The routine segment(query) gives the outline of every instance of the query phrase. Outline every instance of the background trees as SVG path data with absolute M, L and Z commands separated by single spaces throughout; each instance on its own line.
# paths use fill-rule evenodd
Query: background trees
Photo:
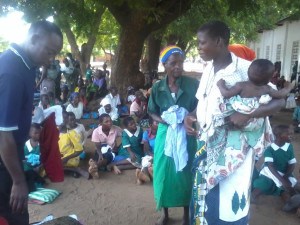
M 107 50 L 115 53 L 112 68 L 111 78 L 112 84 L 118 86 L 122 93 L 129 84 L 138 87 L 143 86 L 144 78 L 140 71 L 139 63 L 142 58 L 145 72 L 157 69 L 159 53 L 162 46 L 169 44 L 177 44 L 187 53 L 191 52 L 195 53 L 195 32 L 204 22 L 214 19 L 222 20 L 230 26 L 232 33 L 231 42 L 240 43 L 255 39 L 257 31 L 261 29 L 271 29 L 277 20 L 292 15 L 291 19 L 299 18 L 300 2 L 291 0 L 220 0 L 104 0 L 1 0 L 0 14 L 5 13 L 12 8 L 24 12 L 24 18 L 29 22 L 53 16 L 55 22 L 61 27 L 67 38 L 73 54 L 80 62 L 83 74 L 92 53 Z

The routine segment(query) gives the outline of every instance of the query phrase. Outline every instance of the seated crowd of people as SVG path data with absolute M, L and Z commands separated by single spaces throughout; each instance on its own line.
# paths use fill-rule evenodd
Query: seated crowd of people
M 24 170 L 33 172 L 42 177 L 46 175 L 43 164 L 39 159 L 41 154 L 40 147 L 40 136 L 43 126 L 45 118 L 53 112 L 55 115 L 55 124 L 59 132 L 59 138 L 57 142 L 64 171 L 68 171 L 75 178 L 82 176 L 88 179 L 91 177 L 95 179 L 99 179 L 99 170 L 105 170 L 112 171 L 116 174 L 120 174 L 122 170 L 131 169 L 136 169 L 137 183 L 149 182 L 153 176 L 153 170 L 152 165 L 156 132 L 159 124 L 147 116 L 147 98 L 140 89 L 136 91 L 133 87 L 129 86 L 123 103 L 116 87 L 107 88 L 108 71 L 94 70 L 88 64 L 85 80 L 80 77 L 78 71 L 74 73 L 75 69 L 69 70 L 74 64 L 70 55 L 62 61 L 66 68 L 60 69 L 65 78 L 65 83 L 59 85 L 62 91 L 55 94 L 55 89 L 56 83 L 52 80 L 48 83 L 48 75 L 41 75 L 43 80 L 39 82 L 40 92 L 39 98 L 35 97 L 32 123 L 29 138 L 24 148 L 26 158 L 24 161 Z M 94 145 L 93 154 L 88 161 L 87 170 L 80 167 L 80 160 L 87 158 L 86 143 L 89 136 Z M 86 119 L 99 119 L 97 124 L 88 124 L 82 121 Z M 89 103 L 94 104 L 98 104 L 98 110 L 92 107 L 88 107 Z M 51 73 L 52 66 L 42 72 L 46 74 Z M 77 85 L 74 86 L 74 80 L 77 80 Z M 106 69 L 106 63 L 103 68 Z

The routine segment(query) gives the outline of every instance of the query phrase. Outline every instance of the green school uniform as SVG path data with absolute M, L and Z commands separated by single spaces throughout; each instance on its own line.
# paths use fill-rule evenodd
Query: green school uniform
M 160 123 L 157 132 L 154 153 L 154 178 L 153 182 L 155 199 L 157 203 L 157 209 L 161 209 L 163 207 L 183 207 L 189 205 L 191 198 L 191 193 L 193 182 L 191 169 L 196 149 L 196 138 L 187 135 L 187 149 L 189 156 L 187 166 L 180 172 L 176 172 L 175 164 L 173 158 L 167 157 L 164 153 L 164 147 L 168 126 Z M 152 88 L 148 105 L 148 113 L 160 115 L 170 107 L 174 105 L 177 105 L 186 109 L 191 113 L 196 107 L 198 101 L 195 96 L 200 82 L 193 78 L 182 76 L 177 79 L 176 84 L 179 88 L 177 95 L 173 98 L 167 83 L 167 76 L 159 82 L 155 84 Z
M 130 156 L 126 148 L 129 147 L 131 147 L 132 152 L 136 155 L 136 161 L 137 163 L 141 163 L 141 159 L 143 156 L 144 155 L 142 147 L 142 142 L 143 130 L 139 127 L 137 127 L 137 129 L 135 133 L 133 134 L 126 129 L 123 130 L 122 135 L 122 145 L 119 151 L 118 155 L 128 157 L 126 158 L 130 158 Z
M 29 154 L 33 154 L 40 155 L 40 147 L 38 144 L 36 148 L 33 148 L 31 145 L 30 140 L 29 140 L 25 143 L 24 150 L 24 155 L 25 157 L 29 155 Z M 24 167 L 24 171 L 32 170 L 32 167 L 29 167 L 27 164 L 23 163 Z
M 293 146 L 289 143 L 284 143 L 286 144 L 280 147 L 273 143 L 272 145 L 265 150 L 264 155 L 265 163 L 269 162 L 273 162 L 274 168 L 278 171 L 284 174 L 285 174 L 287 170 L 289 165 L 292 164 L 296 163 L 296 160 L 294 156 Z M 274 180 L 271 179 L 271 177 L 268 177 L 268 173 L 264 171 L 269 171 L 266 165 L 265 165 L 260 174 L 259 178 L 255 180 L 253 185 L 255 189 L 256 188 L 261 189 L 264 194 L 268 195 L 272 195 L 279 196 L 281 191 L 285 190 L 282 186 L 280 187 L 277 186 Z M 294 175 L 290 175 L 291 178 Z

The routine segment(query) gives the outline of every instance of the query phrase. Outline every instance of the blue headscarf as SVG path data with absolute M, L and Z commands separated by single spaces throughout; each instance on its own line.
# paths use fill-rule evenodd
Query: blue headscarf
M 79 93 L 77 92 L 73 92 L 70 96 L 69 98 L 71 102 L 73 99 L 75 98 L 73 97 L 79 96 Z
M 173 45 L 171 45 L 166 47 L 161 51 L 160 55 L 160 59 L 162 63 L 165 63 L 170 56 L 175 53 L 180 53 L 184 58 L 184 54 L 180 47 Z

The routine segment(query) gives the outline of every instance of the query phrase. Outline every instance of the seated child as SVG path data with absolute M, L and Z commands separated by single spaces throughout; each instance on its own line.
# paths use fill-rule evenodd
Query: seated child
M 72 112 L 68 112 L 68 127 L 70 130 L 74 130 L 77 134 L 80 134 L 81 138 L 80 143 L 83 147 L 83 151 L 80 155 L 80 158 L 83 159 L 85 158 L 85 153 L 86 155 L 84 148 L 85 144 L 87 140 L 87 137 L 91 135 L 93 131 L 91 128 L 88 132 L 87 132 L 82 124 L 78 123 L 76 123 L 76 119 L 74 113 Z
M 298 133 L 300 132 L 300 126 L 299 128 L 300 120 L 300 98 L 298 98 L 296 102 L 297 106 L 294 110 L 293 117 L 294 130 L 297 134 Z
M 29 135 L 30 139 L 25 143 L 24 150 L 24 154 L 25 158 L 24 163 L 24 169 L 25 171 L 32 170 L 36 171 L 38 173 L 41 171 L 43 167 L 39 160 L 40 156 L 40 149 L 39 142 L 41 130 L 41 126 L 38 124 L 34 123 L 32 124 L 31 125 Z
M 114 125 L 119 126 L 120 124 L 119 116 L 117 108 L 113 107 L 111 102 L 110 99 L 106 98 L 104 98 L 101 102 L 102 106 L 98 109 L 99 116 L 101 116 L 103 114 L 109 114 L 112 120 Z
M 251 201 L 255 203 L 257 199 L 261 194 L 270 195 L 281 196 L 286 203 L 294 193 L 294 189 L 293 189 L 297 182 L 293 175 L 294 167 L 295 169 L 296 160 L 294 156 L 293 145 L 290 143 L 291 139 L 291 132 L 289 127 L 285 125 L 279 125 L 274 128 L 275 141 L 265 150 L 264 155 L 264 166 L 260 173 L 259 178 L 255 179 L 253 184 L 254 188 L 252 192 Z
M 82 78 L 79 78 L 78 81 L 77 86 L 74 91 L 74 92 L 78 92 L 79 94 L 79 90 L 83 87 L 84 87 L 84 82 Z
M 84 113 L 87 113 L 88 112 L 87 107 L 87 102 L 86 93 L 86 89 L 87 88 L 83 87 L 79 89 L 79 100 L 82 104 L 83 105 L 83 109 Z
M 141 158 L 142 158 L 144 154 L 142 148 L 142 138 L 143 132 L 141 128 L 137 126 L 133 118 L 131 117 L 126 117 L 123 122 L 123 123 L 125 127 L 124 131 L 122 133 L 122 145 L 117 156 L 116 157 L 114 161 L 107 166 L 108 171 L 113 170 L 115 174 L 121 174 L 121 170 L 140 168 L 141 168 Z
M 55 105 L 55 97 L 53 92 L 48 92 L 49 102 L 50 107 Z
M 59 143 L 59 149 L 62 155 L 62 160 L 63 166 L 65 171 L 69 171 L 73 172 L 73 177 L 78 178 L 78 173 L 87 179 L 88 179 L 90 174 L 79 167 L 79 160 L 80 162 L 79 156 L 82 152 L 83 151 L 83 147 L 81 143 L 81 135 L 76 132 L 76 131 L 67 129 L 68 121 L 68 113 L 67 115 L 65 111 L 63 114 L 64 121 L 62 125 L 60 125 L 59 132 L 60 130 L 59 140 L 58 145 Z
M 68 99 L 69 91 L 68 86 L 65 84 L 64 83 L 61 87 L 62 97 L 62 102 L 63 104 L 67 103 Z
M 70 99 L 71 103 L 67 106 L 66 111 L 69 112 L 73 112 L 75 115 L 77 122 L 80 122 L 80 120 L 83 114 L 83 106 L 82 102 L 79 101 L 79 93 L 75 92 L 71 94 Z
M 121 105 L 120 97 L 118 93 L 118 91 L 116 87 L 112 87 L 109 89 L 110 93 L 106 95 L 104 99 L 107 98 L 110 100 L 111 104 L 111 106 L 117 108 L 118 110 Z M 104 100 L 102 100 L 100 104 L 101 105 L 103 106 L 102 101 Z
M 95 145 L 96 151 L 93 159 L 90 159 L 89 163 L 90 167 L 89 166 L 89 171 L 93 178 L 99 178 L 98 172 L 98 168 L 106 166 L 112 162 L 118 154 L 118 150 L 119 146 L 116 145 L 116 139 L 122 135 L 122 130 L 119 126 L 114 126 L 110 117 L 108 114 L 102 114 L 99 118 L 100 126 L 93 131 L 92 137 L 92 141 Z
M 133 87 L 131 86 L 130 85 L 127 89 L 127 95 L 126 97 L 127 103 L 131 104 L 135 99 L 136 98 L 135 93 L 135 91 Z
M 44 110 L 45 109 L 49 108 L 50 106 L 49 96 L 46 94 L 42 94 L 40 97 L 40 102 L 39 107 Z
M 96 96 L 99 97 L 103 97 L 107 92 L 107 86 L 106 82 L 105 75 L 102 70 L 96 70 L 94 74 L 94 78 L 93 85 L 94 83 L 97 87 L 97 89 Z
M 136 97 L 135 101 L 131 104 L 130 109 L 130 116 L 131 116 L 139 123 L 147 114 L 146 103 L 146 99 L 141 91 L 136 91 L 135 95 Z
M 154 154 L 155 140 L 158 127 L 158 122 L 153 120 L 152 118 L 149 119 L 150 129 L 144 131 L 142 141 L 144 144 L 144 152 L 145 156 L 143 157 L 142 158 L 142 169 L 136 169 L 137 183 L 137 184 L 141 184 L 144 182 L 148 182 L 150 181 L 150 177 L 153 178 L 153 158 Z

